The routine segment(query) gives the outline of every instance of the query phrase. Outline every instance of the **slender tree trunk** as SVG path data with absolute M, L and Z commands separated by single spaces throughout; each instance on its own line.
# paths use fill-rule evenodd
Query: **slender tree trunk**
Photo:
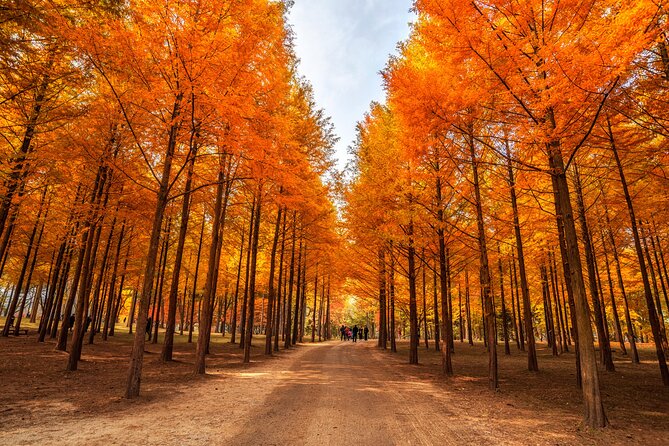
M 243 349 L 246 336 L 245 326 L 247 318 L 247 308 L 249 296 L 248 297 L 250 265 L 252 246 L 254 223 L 254 219 L 256 202 L 256 198 L 254 197 L 250 212 L 249 223 L 249 232 L 248 237 L 249 243 L 247 247 L 244 289 L 241 313 L 240 334 L 240 342 L 239 347 Z
M 304 330 L 305 326 L 306 310 L 306 295 L 307 261 L 307 243 L 305 243 L 304 246 L 303 262 L 302 285 L 300 311 L 299 338 L 299 342 L 303 343 Z
M 437 274 L 437 263 L 435 258 L 433 264 L 433 275 L 432 273 L 433 282 L 432 286 L 433 290 L 433 304 L 434 322 L 435 344 L 435 350 L 440 352 L 440 341 L 441 343 L 440 334 L 440 329 L 439 308 L 438 297 Z
M 386 302 L 387 302 L 386 293 L 386 279 L 385 256 L 385 250 L 383 247 L 378 249 L 379 287 L 379 324 L 378 347 L 385 349 L 387 349 L 387 323 L 386 319 L 387 315 Z
M 410 222 L 407 232 L 408 238 L 408 269 L 409 291 L 410 332 L 410 337 L 409 364 L 418 364 L 418 355 L 419 333 L 417 305 L 416 286 L 415 249 L 413 235 L 413 222 Z
M 89 241 L 92 243 L 94 227 L 93 222 L 94 218 L 93 211 L 90 212 L 84 223 L 78 253 L 78 257 L 68 299 L 67 299 L 63 313 L 61 327 L 58 336 L 58 341 L 56 347 L 57 350 L 66 351 L 68 334 L 70 328 L 70 318 L 79 286 Z M 102 169 L 99 169 L 91 195 L 90 203 L 94 207 L 97 203 L 97 196 L 101 193 L 103 180 Z M 83 299 L 80 299 L 82 303 L 81 309 L 83 314 Z
M 15 327 L 11 326 L 14 322 L 16 310 L 22 290 L 23 283 L 25 276 L 31 257 L 33 251 L 35 238 L 38 230 L 44 203 L 44 199 L 46 192 L 46 188 L 41 199 L 38 213 L 33 229 L 29 238 L 27 250 L 17 282 L 8 309 L 4 327 L 2 333 L 2 337 L 9 337 L 10 331 Z M 22 316 L 23 308 L 20 308 L 19 313 L 19 317 Z M 15 329 L 13 334 L 18 335 L 19 329 Z M 24 298 L 22 302 L 25 302 L 25 296 Z M 26 296 L 28 292 L 26 289 Z
M 442 372 L 447 376 L 452 376 L 453 372 L 450 343 L 453 336 L 452 329 L 452 324 L 449 324 L 449 319 L 448 294 L 447 259 L 448 255 L 446 246 L 445 233 L 443 226 L 445 219 L 443 207 L 443 195 L 441 177 L 437 176 L 435 188 L 437 207 L 437 218 L 440 224 L 437 230 L 439 263 L 440 290 L 441 298 L 444 344 L 441 349 L 442 355 Z
M 467 335 L 468 343 L 473 346 L 473 335 L 471 319 L 471 311 L 470 294 L 469 277 L 469 273 L 468 269 L 465 269 L 465 304 L 466 308 L 467 330 Z
M 615 332 L 615 335 L 618 341 L 623 355 L 627 355 L 627 351 L 625 346 L 623 334 L 617 308 L 612 277 L 611 272 L 608 251 L 606 247 L 606 243 L 603 230 L 600 233 L 602 248 L 604 255 L 607 278 L 609 290 L 609 296 L 611 303 L 611 309 L 613 316 Z
M 196 266 L 195 271 L 193 277 L 193 287 L 191 295 L 191 300 L 189 320 L 189 324 L 188 343 L 192 343 L 192 340 L 194 328 L 194 318 L 195 302 L 197 294 L 197 287 L 202 248 L 205 224 L 206 220 L 203 209 L 203 214 L 197 253 L 196 260 Z
M 326 340 L 330 340 L 331 338 L 331 333 L 330 310 L 330 275 L 328 275 L 327 291 L 326 298 L 326 336 Z
M 286 319 L 284 333 L 285 339 L 284 348 L 287 349 L 291 347 L 291 312 L 294 280 L 296 236 L 296 221 L 297 211 L 293 211 L 292 226 L 291 257 L 289 274 L 287 298 L 287 302 L 284 306 L 286 314 L 285 319 Z
M 389 245 L 390 260 L 389 277 L 389 290 L 390 312 L 390 338 L 391 352 L 397 352 L 396 341 L 396 335 L 397 337 L 396 328 L 395 303 L 395 258 L 392 240 Z
M 585 407 L 584 418 L 585 424 L 592 427 L 604 427 L 608 423 L 602 403 L 594 347 L 594 341 L 590 324 L 590 311 L 587 303 L 578 243 L 566 174 L 562 156 L 560 142 L 556 140 L 548 144 L 549 165 L 552 171 L 552 179 L 554 191 L 557 199 L 556 214 L 563 224 L 567 262 L 570 268 L 570 277 L 573 291 L 577 326 L 580 368 L 580 373 L 582 380 L 582 388 Z M 548 116 L 553 128 L 554 122 L 551 111 Z
M 660 329 L 660 325 L 655 308 L 647 272 L 633 205 L 621 160 L 620 159 L 610 121 L 607 115 L 608 135 L 611 149 L 615 159 L 623 190 L 629 214 L 632 232 L 634 238 L 635 248 L 644 287 L 644 295 L 646 300 L 651 328 L 655 344 L 657 357 L 663 384 L 669 387 L 669 369 L 667 368 L 666 359 L 662 344 Z M 627 299 L 625 298 L 626 309 L 627 307 Z M 634 334 L 630 334 L 632 339 Z
M 285 299 L 285 292 L 283 292 L 283 288 L 285 288 L 284 273 L 284 258 L 285 250 L 286 232 L 287 210 L 284 206 L 281 236 L 281 248 L 279 262 L 279 268 L 277 288 L 276 306 L 274 324 L 274 338 L 273 351 L 278 352 L 279 348 L 280 334 L 282 322 L 281 315 L 285 305 L 281 305 L 282 297 Z
M 115 325 L 112 317 L 114 299 L 110 297 L 114 296 L 115 283 L 118 271 L 118 265 L 120 258 L 120 253 L 125 232 L 126 222 L 124 221 L 121 228 L 115 254 L 115 259 L 112 274 L 109 298 L 108 297 L 104 326 L 102 336 L 103 340 L 107 341 L 108 334 L 114 334 L 110 329 Z M 129 252 L 126 253 L 125 265 L 127 266 Z M 128 242 L 128 250 L 130 246 Z M 122 285 L 121 290 L 122 292 Z
M 316 334 L 316 310 L 317 306 L 318 288 L 318 263 L 316 269 L 314 280 L 314 295 L 312 313 L 312 329 L 311 342 L 314 343 Z
M 647 242 L 644 226 L 640 218 L 638 222 L 641 233 L 641 239 L 644 251 L 645 251 L 646 259 L 649 271 L 649 277 L 653 286 L 653 290 L 655 298 L 655 303 L 657 311 L 657 316 L 661 324 L 659 324 L 661 341 L 665 354 L 669 349 L 667 342 L 666 328 L 657 283 L 655 272 Z
M 165 157 L 163 161 L 163 169 L 157 195 L 157 201 L 153 219 L 148 251 L 146 261 L 143 286 L 139 299 L 139 308 L 127 381 L 125 397 L 131 399 L 139 396 L 146 332 L 147 321 L 150 299 L 154 278 L 160 240 L 160 234 L 165 210 L 168 202 L 171 168 L 176 145 L 179 125 L 177 119 L 179 115 L 181 102 L 184 94 L 178 93 L 175 99 L 171 116 L 173 124 L 170 129 L 168 142 Z
M 507 168 L 513 214 L 514 228 L 514 233 L 516 244 L 516 248 L 518 255 L 518 271 L 520 278 L 520 290 L 522 295 L 523 307 L 524 333 L 521 325 L 521 339 L 526 340 L 528 359 L 528 371 L 539 371 L 538 365 L 535 341 L 530 297 L 525 262 L 524 252 L 517 200 L 516 189 L 516 184 L 513 167 L 511 161 L 511 153 L 507 144 L 507 157 L 508 161 Z M 520 314 L 520 300 L 518 303 L 518 310 Z M 515 262 L 514 263 L 514 277 L 516 273 Z M 521 342 L 521 351 L 524 346 L 524 342 Z
M 236 343 L 238 306 L 239 298 L 239 292 L 243 259 L 244 248 L 245 240 L 245 231 L 241 230 L 241 245 L 239 251 L 239 255 L 237 271 L 236 281 L 233 310 L 232 316 L 231 329 L 231 342 L 232 344 Z
M 95 286 L 93 298 L 92 314 L 97 315 L 98 307 L 101 306 L 99 301 L 100 299 L 100 293 L 102 289 L 102 284 L 107 264 L 110 249 L 112 244 L 115 227 L 117 219 L 118 205 L 116 211 L 109 229 L 109 232 L 99 272 Z M 91 324 L 91 329 L 88 336 L 88 344 L 93 344 L 95 335 L 95 323 Z M 118 261 L 118 252 L 122 240 L 122 231 L 121 234 L 117 247 L 115 266 Z M 107 298 L 109 303 L 113 302 L 113 298 Z M 121 231 L 125 229 L 123 224 Z M 114 294 L 111 292 L 110 297 Z M 104 340 L 106 337 L 102 336 Z
M 614 371 L 615 367 L 613 363 L 612 354 L 609 341 L 606 335 L 598 293 L 597 283 L 592 244 L 590 236 L 589 227 L 587 221 L 581 180 L 579 172 L 578 165 L 574 163 L 574 176 L 576 188 L 577 199 L 577 203 L 579 214 L 579 220 L 581 228 L 581 234 L 583 241 L 588 272 L 589 284 L 597 333 L 601 354 L 601 359 L 607 371 Z
M 205 360 L 209 345 L 213 312 L 213 305 L 216 294 L 217 283 L 216 282 L 217 273 L 220 262 L 220 246 L 222 242 L 222 237 L 221 224 L 223 204 L 225 189 L 225 177 L 223 165 L 219 166 L 218 181 L 216 192 L 216 199 L 214 209 L 214 217 L 212 227 L 212 234 L 211 243 L 209 251 L 209 257 L 207 277 L 200 307 L 201 314 L 199 320 L 197 345 L 195 363 L 195 374 L 205 374 L 206 370 Z
M 498 378 L 497 351 L 495 332 L 495 317 L 490 286 L 490 273 L 487 250 L 485 229 L 483 215 L 478 163 L 472 130 L 471 127 L 467 136 L 470 152 L 473 175 L 477 221 L 480 270 L 479 272 L 482 295 L 484 305 L 483 310 L 485 318 L 486 337 L 488 342 L 489 370 L 489 386 L 493 391 L 499 387 Z
M 246 336 L 244 346 L 244 356 L 243 363 L 250 363 L 250 353 L 254 323 L 255 292 L 257 259 L 262 200 L 263 188 L 263 183 L 259 179 L 256 202 L 253 227 L 251 243 L 251 259 L 249 285 L 248 318 L 246 330 Z
M 29 268 L 28 276 L 26 282 L 25 292 L 19 308 L 15 323 L 14 334 L 17 337 L 20 333 L 20 329 L 25 306 L 30 289 L 33 274 L 35 269 L 43 234 L 46 220 L 48 215 L 50 204 L 50 199 L 46 206 L 44 216 L 41 220 L 41 224 L 36 242 L 34 246 L 32 261 Z M 45 187 L 41 200 L 38 214 L 35 226 L 35 230 L 40 222 L 41 212 L 43 208 L 46 197 L 47 188 Z M 39 294 L 41 294 L 41 286 L 35 292 L 34 301 L 39 302 Z M 31 319 L 33 319 L 36 306 L 31 315 Z M 30 243 L 32 244 L 32 239 Z
M 156 345 L 158 341 L 159 328 L 163 321 L 163 292 L 168 255 L 170 243 L 171 229 L 171 215 L 168 219 L 165 230 L 163 246 L 162 264 L 159 263 L 160 271 L 158 278 L 157 293 L 156 316 L 153 321 L 154 325 L 153 327 L 154 331 L 151 343 Z
M 197 144 L 194 140 L 195 134 L 195 128 L 191 133 L 191 140 L 189 158 L 184 189 L 184 194 L 182 198 L 181 220 L 180 223 L 179 234 L 172 273 L 172 278 L 168 300 L 168 310 L 165 337 L 161 354 L 161 360 L 164 362 L 171 361 L 173 356 L 174 335 L 176 323 L 177 300 L 179 287 L 179 283 L 185 243 L 188 230 L 190 211 L 191 194 L 195 162 L 198 149 Z
M 509 286 L 511 297 L 512 310 L 511 308 L 513 327 L 514 337 L 518 350 L 522 350 L 521 347 L 521 339 L 519 333 L 519 328 L 520 322 L 519 317 L 519 313 L 516 312 L 516 304 L 517 294 L 516 294 L 518 290 L 517 285 L 514 280 L 515 256 L 513 253 L 513 247 L 512 249 L 512 257 L 509 261 Z
M 558 318 L 560 326 L 560 334 L 561 352 L 569 352 L 569 350 L 567 341 L 568 337 L 567 333 L 569 328 L 566 328 L 567 322 L 566 313 L 563 313 L 563 306 L 561 303 L 558 288 L 558 275 L 557 264 L 554 251 L 552 249 L 549 253 L 549 260 L 551 261 L 550 268 L 551 276 L 553 280 L 554 297 L 556 309 L 556 314 Z
M 295 305 L 293 318 L 292 337 L 291 345 L 296 345 L 298 341 L 299 333 L 300 311 L 302 284 L 302 267 L 303 261 L 302 252 L 303 240 L 301 234 L 298 248 L 297 269 L 296 290 L 295 301 Z
M 272 355 L 272 340 L 274 332 L 274 312 L 277 305 L 276 290 L 274 283 L 275 270 L 276 264 L 276 256 L 281 226 L 281 221 L 283 214 L 283 209 L 280 205 L 277 212 L 277 215 L 270 259 L 269 283 L 268 288 L 267 322 L 267 324 L 265 331 L 266 335 L 265 350 L 265 355 Z
M 510 350 L 508 328 L 508 319 L 507 315 L 505 299 L 504 278 L 504 274 L 501 255 L 501 250 L 498 242 L 498 265 L 500 285 L 500 294 L 501 304 L 502 318 L 503 334 L 505 350 L 505 355 L 510 355 Z
M 423 263 L 421 268 L 422 272 L 421 282 L 422 286 L 422 300 L 423 324 L 424 340 L 426 349 L 429 350 L 428 332 L 427 311 L 427 290 L 426 275 L 427 263 L 425 260 L 425 250 L 423 247 L 422 256 L 422 263 Z

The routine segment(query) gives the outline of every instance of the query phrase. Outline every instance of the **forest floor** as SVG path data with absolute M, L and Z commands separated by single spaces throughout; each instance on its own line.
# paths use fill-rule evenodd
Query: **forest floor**
M 127 334 L 120 334 L 107 343 L 97 340 L 95 346 L 84 345 L 83 358 L 78 372 L 65 372 L 66 354 L 55 350 L 53 342 L 37 344 L 34 335 L 0 339 L 0 444 L 137 445 L 229 444 L 238 445 L 364 444 L 401 445 L 526 444 L 549 445 L 594 444 L 608 445 L 625 444 L 661 445 L 669 443 L 669 389 L 663 387 L 648 345 L 642 349 L 643 364 L 634 366 L 626 358 L 616 356 L 616 373 L 601 373 L 603 398 L 611 426 L 597 432 L 581 426 L 580 392 L 575 386 L 573 353 L 554 358 L 544 346 L 540 346 L 539 357 L 540 373 L 526 372 L 526 357 L 512 345 L 512 355 L 506 357 L 500 344 L 500 391 L 492 392 L 487 389 L 487 356 L 482 345 L 455 344 L 454 366 L 456 377 L 446 380 L 440 373 L 440 354 L 421 345 L 419 366 L 409 366 L 406 342 L 399 342 L 399 354 L 377 350 L 376 341 L 307 343 L 269 358 L 262 356 L 263 337 L 256 338 L 251 365 L 241 365 L 241 350 L 219 335 L 212 335 L 212 353 L 207 360 L 207 376 L 193 376 L 194 346 L 178 336 L 174 363 L 162 364 L 159 360 L 160 344 L 148 344 L 140 398 L 131 402 L 122 398 L 131 340 Z

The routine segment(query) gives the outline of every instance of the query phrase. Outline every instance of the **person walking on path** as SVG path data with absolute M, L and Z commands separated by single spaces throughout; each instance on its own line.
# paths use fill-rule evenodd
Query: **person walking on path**
M 343 341 L 345 340 L 346 327 L 343 325 L 342 325 L 339 331 L 340 331 L 340 340 Z
M 359 329 L 357 326 L 358 325 L 354 325 L 352 332 L 353 332 L 353 342 L 357 342 L 357 340 Z
M 368 340 L 368 336 L 369 330 L 367 326 L 365 326 L 364 329 L 364 340 L 366 341 Z

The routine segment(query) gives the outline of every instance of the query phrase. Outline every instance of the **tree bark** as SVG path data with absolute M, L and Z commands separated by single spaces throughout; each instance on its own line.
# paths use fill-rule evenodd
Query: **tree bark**
M 409 364 L 418 364 L 419 327 L 418 324 L 416 284 L 415 251 L 413 235 L 413 222 L 410 222 L 407 232 L 408 238 L 408 269 L 409 291 L 410 330 L 410 337 L 409 360 Z
M 570 279 L 572 287 L 575 307 L 574 311 L 577 325 L 580 371 L 585 409 L 584 416 L 585 424 L 592 427 L 605 427 L 608 422 L 602 403 L 594 347 L 594 341 L 590 321 L 590 311 L 587 303 L 579 249 L 569 190 L 560 144 L 559 140 L 554 140 L 547 145 L 547 150 L 549 157 L 549 164 L 552 171 L 552 183 L 557 200 L 556 213 L 564 228 L 565 248 L 567 255 L 567 262 L 570 268 Z M 551 111 L 549 118 L 553 128 L 554 123 Z
M 628 210 L 635 247 L 636 252 L 644 288 L 644 296 L 646 300 L 651 328 L 653 335 L 662 381 L 665 386 L 669 386 L 669 369 L 667 366 L 666 359 L 661 339 L 660 326 L 656 311 L 644 258 L 641 242 L 637 225 L 635 212 L 621 160 L 618 153 L 616 142 L 609 117 L 607 115 L 607 124 L 610 147 L 615 159 Z M 625 296 L 626 309 L 627 307 L 627 300 Z
M 269 281 L 268 290 L 267 321 L 267 325 L 265 331 L 266 335 L 265 350 L 265 355 L 272 355 L 272 341 L 274 333 L 274 312 L 277 305 L 276 290 L 274 283 L 275 270 L 276 264 L 276 256 L 280 234 L 281 225 L 281 221 L 283 214 L 283 207 L 279 206 L 277 213 L 277 215 L 270 259 Z
M 261 214 L 263 187 L 262 180 L 259 180 L 256 202 L 253 227 L 253 236 L 251 240 L 251 259 L 249 285 L 248 318 L 246 332 L 246 337 L 244 345 L 244 363 L 249 363 L 254 321 L 255 294 L 256 274 L 258 247 L 259 234 Z
M 168 200 L 170 177 L 173 158 L 176 146 L 179 125 L 177 119 L 180 113 L 180 107 L 183 96 L 181 92 L 175 98 L 171 115 L 173 123 L 170 128 L 169 135 L 158 192 L 147 256 L 144 275 L 144 281 L 139 299 L 139 307 L 130 362 L 129 366 L 125 397 L 131 399 L 139 396 L 146 334 L 146 329 L 149 306 L 156 266 L 163 219 Z
M 531 304 L 525 262 L 525 258 L 519 218 L 519 214 L 516 191 L 516 184 L 513 167 L 511 161 L 511 153 L 507 144 L 507 168 L 513 214 L 514 232 L 517 254 L 518 252 L 518 271 L 520 278 L 520 290 L 522 295 L 523 307 L 524 333 L 524 341 L 526 339 L 529 371 L 539 371 L 537 357 L 532 316 Z M 521 351 L 523 348 L 525 342 L 521 342 Z M 523 335 L 523 327 L 521 327 L 521 339 Z M 518 310 L 520 314 L 520 302 L 519 300 Z M 516 273 L 515 264 L 514 264 L 514 277 Z

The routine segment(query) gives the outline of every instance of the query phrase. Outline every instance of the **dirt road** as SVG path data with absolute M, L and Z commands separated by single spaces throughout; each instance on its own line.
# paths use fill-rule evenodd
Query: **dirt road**
M 110 358 L 101 354 L 84 363 L 86 370 L 74 373 L 62 372 L 31 376 L 30 368 L 54 370 L 62 363 L 61 352 L 43 350 L 41 362 L 50 361 L 49 367 L 24 362 L 25 355 L 10 356 L 24 372 L 21 385 L 10 384 L 10 398 L 0 402 L 0 444 L 151 445 L 229 444 L 234 445 L 348 445 L 551 444 L 661 444 L 667 433 L 664 423 L 652 429 L 631 429 L 620 421 L 604 432 L 590 431 L 579 426 L 578 390 L 573 390 L 575 397 L 545 398 L 523 392 L 518 389 L 534 389 L 547 378 L 528 374 L 519 388 L 506 381 L 501 392 L 490 392 L 485 384 L 485 376 L 462 375 L 447 381 L 437 371 L 438 354 L 433 354 L 418 366 L 407 365 L 405 353 L 394 355 L 377 349 L 375 341 L 352 343 L 334 341 L 320 344 L 304 344 L 271 358 L 263 357 L 260 347 L 255 347 L 255 361 L 249 366 L 241 365 L 236 347 L 228 345 L 235 353 L 215 353 L 208 361 L 208 376 L 196 377 L 185 371 L 193 369 L 185 352 L 182 360 L 166 365 L 158 363 L 154 352 L 148 360 L 148 374 L 140 399 L 131 402 L 121 398 L 126 356 Z M 642 419 L 663 422 L 663 407 L 639 415 Z M 159 377 L 165 377 L 165 382 L 159 385 Z M 521 374 L 515 365 L 513 373 Z
M 454 426 L 451 419 L 453 415 L 436 396 L 431 384 L 415 380 L 403 373 L 395 373 L 393 365 L 400 365 L 374 347 L 375 341 L 354 343 L 334 342 L 302 346 L 277 358 L 256 363 L 249 367 L 236 366 L 226 370 L 213 371 L 205 378 L 192 380 L 186 388 L 175 389 L 174 395 L 166 399 L 143 398 L 136 402 L 117 400 L 117 410 L 59 415 L 59 407 L 43 408 L 45 413 L 27 418 L 23 424 L 6 430 L 0 427 L 0 443 L 7 444 L 159 444 L 231 444 L 235 445 L 360 444 L 454 444 L 462 435 L 465 425 Z

